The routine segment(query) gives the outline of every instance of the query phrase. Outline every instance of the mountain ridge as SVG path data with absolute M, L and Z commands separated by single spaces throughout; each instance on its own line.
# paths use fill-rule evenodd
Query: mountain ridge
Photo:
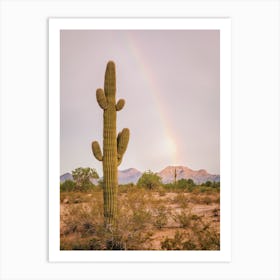
M 220 180 L 220 175 L 216 174 L 212 174 L 208 173 L 205 169 L 193 170 L 188 167 L 184 166 L 169 166 L 157 173 L 160 177 L 161 177 L 164 184 L 169 183 L 173 183 L 175 179 L 175 169 L 176 171 L 176 179 L 177 181 L 181 179 L 191 179 L 197 184 L 205 183 L 206 181 L 219 182 Z
M 156 173 L 161 177 L 164 184 L 169 183 L 173 183 L 175 179 L 175 169 L 176 171 L 176 180 L 185 179 L 191 179 L 197 184 L 201 184 L 207 181 L 218 182 L 220 181 L 220 174 L 212 174 L 208 173 L 205 169 L 194 170 L 186 166 L 179 165 L 181 166 L 168 166 Z M 127 169 L 118 171 L 118 178 L 119 184 L 127 184 L 132 183 L 136 184 L 137 182 L 144 172 L 139 171 L 135 168 L 129 168 Z M 60 182 L 62 183 L 67 180 L 73 180 L 73 177 L 71 173 L 68 172 L 60 176 Z

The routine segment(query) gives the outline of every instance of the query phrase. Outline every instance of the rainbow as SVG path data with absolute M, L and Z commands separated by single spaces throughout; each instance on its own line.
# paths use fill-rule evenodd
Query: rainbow
M 178 151 L 179 143 L 178 138 L 172 127 L 172 124 L 170 123 L 170 119 L 167 113 L 168 111 L 165 106 L 164 101 L 160 93 L 160 89 L 157 82 L 154 73 L 150 70 L 149 63 L 145 59 L 145 57 L 142 52 L 137 43 L 137 40 L 133 37 L 133 33 L 128 33 L 130 34 L 126 36 L 128 48 L 132 56 L 135 60 L 141 71 L 142 75 L 147 87 L 150 91 L 152 93 L 152 97 L 161 121 L 161 124 L 164 135 L 166 149 L 166 153 L 167 153 L 170 159 L 170 165 L 178 165 L 181 161 L 180 155 Z

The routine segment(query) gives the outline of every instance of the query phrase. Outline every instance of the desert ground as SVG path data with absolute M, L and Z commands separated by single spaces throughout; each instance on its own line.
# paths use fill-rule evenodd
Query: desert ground
M 117 225 L 111 235 L 111 244 L 108 249 L 108 235 L 103 228 L 103 205 L 102 188 L 97 186 L 85 192 L 74 191 L 61 192 L 60 197 L 60 250 L 67 250 L 220 250 L 220 188 L 203 187 L 199 186 L 191 190 L 173 189 L 168 189 L 161 187 L 151 190 L 132 185 L 119 186 Z

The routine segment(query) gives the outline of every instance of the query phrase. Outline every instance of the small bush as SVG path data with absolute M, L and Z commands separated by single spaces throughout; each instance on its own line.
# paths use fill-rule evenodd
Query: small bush
M 192 214 L 190 212 L 182 211 L 181 212 L 174 215 L 174 221 L 178 223 L 180 227 L 185 228 L 186 228 L 190 227 L 192 218 Z
M 132 183 L 127 184 L 119 185 L 119 192 L 122 193 L 128 193 L 126 192 L 133 190 L 131 189 L 135 189 L 135 185 Z
M 159 187 L 158 190 L 159 197 L 160 196 L 162 197 L 166 195 L 166 191 L 163 187 Z
M 188 201 L 186 197 L 183 193 L 179 193 L 174 197 L 173 202 L 174 203 L 180 205 L 178 206 L 184 209 L 185 208 L 188 206 Z
M 201 232 L 198 236 L 199 246 L 201 250 L 220 250 L 220 234 L 213 230 L 207 230 L 203 232 Z
M 149 170 L 149 171 L 144 172 L 142 176 L 139 179 L 137 183 L 138 186 L 141 186 L 151 190 L 151 189 L 155 189 L 157 187 L 161 186 L 162 182 L 161 181 L 161 177 L 154 173 Z
M 186 231 L 182 232 L 176 231 L 176 232 L 173 238 L 165 238 L 161 243 L 161 248 L 164 250 L 220 250 L 220 234 L 214 229 L 210 228 L 209 224 L 204 224 L 203 222 L 197 221 L 190 229 L 190 231 Z
M 206 196 L 204 197 L 203 197 L 202 201 L 203 203 L 208 205 L 212 203 L 212 201 L 211 197 L 207 196 Z
M 75 186 L 76 186 L 75 182 L 70 180 L 67 180 L 62 183 L 60 183 L 60 191 L 63 192 L 68 192 L 73 191 L 75 190 Z
M 179 232 L 180 231 L 176 231 L 174 238 L 168 238 L 168 237 L 164 239 L 165 240 L 161 242 L 161 248 L 164 250 L 182 250 L 183 240 L 185 237 L 185 235 L 184 234 Z
M 168 221 L 168 215 L 170 214 L 170 210 L 166 207 L 162 205 L 155 209 L 154 223 L 153 221 L 154 226 L 155 226 L 159 229 L 163 228 L 167 223 Z
M 149 210 L 143 209 L 138 209 L 134 211 L 133 212 L 131 217 L 131 221 L 134 225 L 134 229 L 137 230 L 144 229 L 151 221 L 152 216 Z
M 173 238 L 165 238 L 165 240 L 161 242 L 161 248 L 164 250 L 193 250 L 197 249 L 197 245 L 195 244 L 193 240 L 190 239 L 188 234 L 177 231 L 176 232 Z
M 220 235 L 216 228 L 219 222 L 219 206 L 213 210 L 210 223 L 209 218 L 192 213 L 192 209 L 188 207 L 194 203 L 202 204 L 208 196 L 214 203 L 219 196 L 219 192 L 202 193 L 198 190 L 201 186 L 196 186 L 193 192 L 188 194 L 186 190 L 179 190 L 178 188 L 171 193 L 167 191 L 166 186 L 162 187 L 163 192 L 166 192 L 166 198 L 160 195 L 161 188 L 151 189 L 130 185 L 125 185 L 119 187 L 117 223 L 110 233 L 104 229 L 103 206 L 103 195 L 101 187 L 96 187 L 88 192 L 69 191 L 61 192 L 60 196 L 61 202 L 61 241 L 60 246 L 61 250 L 151 250 L 155 249 L 172 250 L 219 250 Z M 166 230 L 158 231 L 165 227 L 168 227 L 168 234 L 173 231 L 174 226 L 178 228 L 177 233 L 170 237 L 162 237 Z

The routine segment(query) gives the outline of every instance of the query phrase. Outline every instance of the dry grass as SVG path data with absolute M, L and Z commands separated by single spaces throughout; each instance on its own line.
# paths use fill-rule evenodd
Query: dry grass
M 161 189 L 156 191 L 146 190 L 142 188 L 131 187 L 119 192 L 119 203 L 118 224 L 110 236 L 104 231 L 103 224 L 103 211 L 102 190 L 98 190 L 87 193 L 79 193 L 67 192 L 61 193 L 61 213 L 60 211 L 61 221 L 60 229 L 61 237 L 61 250 L 104 250 L 108 249 L 117 250 L 219 250 L 220 238 L 220 208 L 219 201 L 220 197 L 219 192 L 172 192 Z

